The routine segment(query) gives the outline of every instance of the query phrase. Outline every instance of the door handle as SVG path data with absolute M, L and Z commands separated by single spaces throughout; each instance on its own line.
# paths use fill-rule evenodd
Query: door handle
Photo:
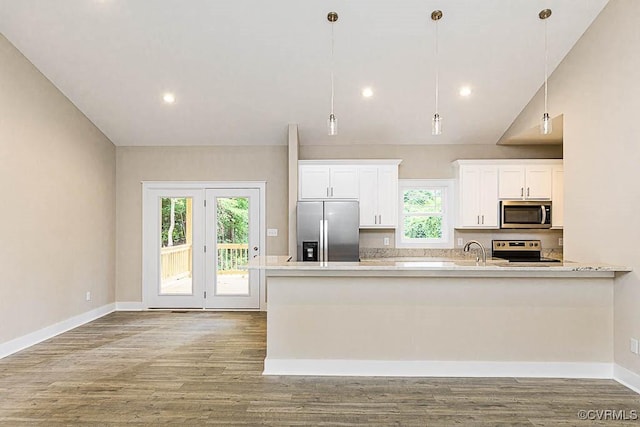
M 256 251 L 258 251 L 259 247 L 258 249 L 258 246 L 254 246 L 253 250 Z

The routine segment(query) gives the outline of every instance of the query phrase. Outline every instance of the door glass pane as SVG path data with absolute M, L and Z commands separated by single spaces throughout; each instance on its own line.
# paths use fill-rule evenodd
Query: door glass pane
M 160 288 L 160 295 L 189 295 L 193 294 L 192 277 L 193 268 L 192 263 L 192 198 L 161 198 L 161 223 L 160 274 L 161 279 Z
M 217 202 L 217 259 L 216 282 L 216 295 L 249 295 L 249 276 L 246 266 L 248 262 L 249 211 L 249 197 L 218 197 Z

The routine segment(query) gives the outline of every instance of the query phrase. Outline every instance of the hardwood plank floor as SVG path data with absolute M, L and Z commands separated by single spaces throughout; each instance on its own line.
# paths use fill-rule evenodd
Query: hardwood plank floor
M 265 377 L 261 375 L 265 353 L 265 333 L 266 315 L 262 313 L 196 312 L 116 312 L 1 360 L 0 365 L 0 425 L 155 425 L 159 424 L 200 425 L 248 425 L 301 426 L 305 425 L 430 426 L 519 426 L 640 425 L 638 420 L 614 420 L 605 414 L 590 413 L 591 420 L 581 421 L 577 415 L 580 410 L 624 410 L 626 418 L 633 418 L 632 410 L 640 414 L 640 396 L 612 380 L 421 378 L 295 377 Z

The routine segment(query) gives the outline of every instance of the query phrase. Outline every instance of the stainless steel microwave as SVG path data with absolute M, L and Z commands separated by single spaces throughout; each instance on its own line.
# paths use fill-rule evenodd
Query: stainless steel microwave
M 551 228 L 552 224 L 552 201 L 501 201 L 500 211 L 501 213 L 501 228 L 510 229 L 538 229 Z

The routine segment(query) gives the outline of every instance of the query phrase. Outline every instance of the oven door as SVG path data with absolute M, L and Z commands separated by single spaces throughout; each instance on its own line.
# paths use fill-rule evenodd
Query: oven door
M 551 202 L 508 201 L 501 201 L 501 228 L 514 229 L 551 228 Z

